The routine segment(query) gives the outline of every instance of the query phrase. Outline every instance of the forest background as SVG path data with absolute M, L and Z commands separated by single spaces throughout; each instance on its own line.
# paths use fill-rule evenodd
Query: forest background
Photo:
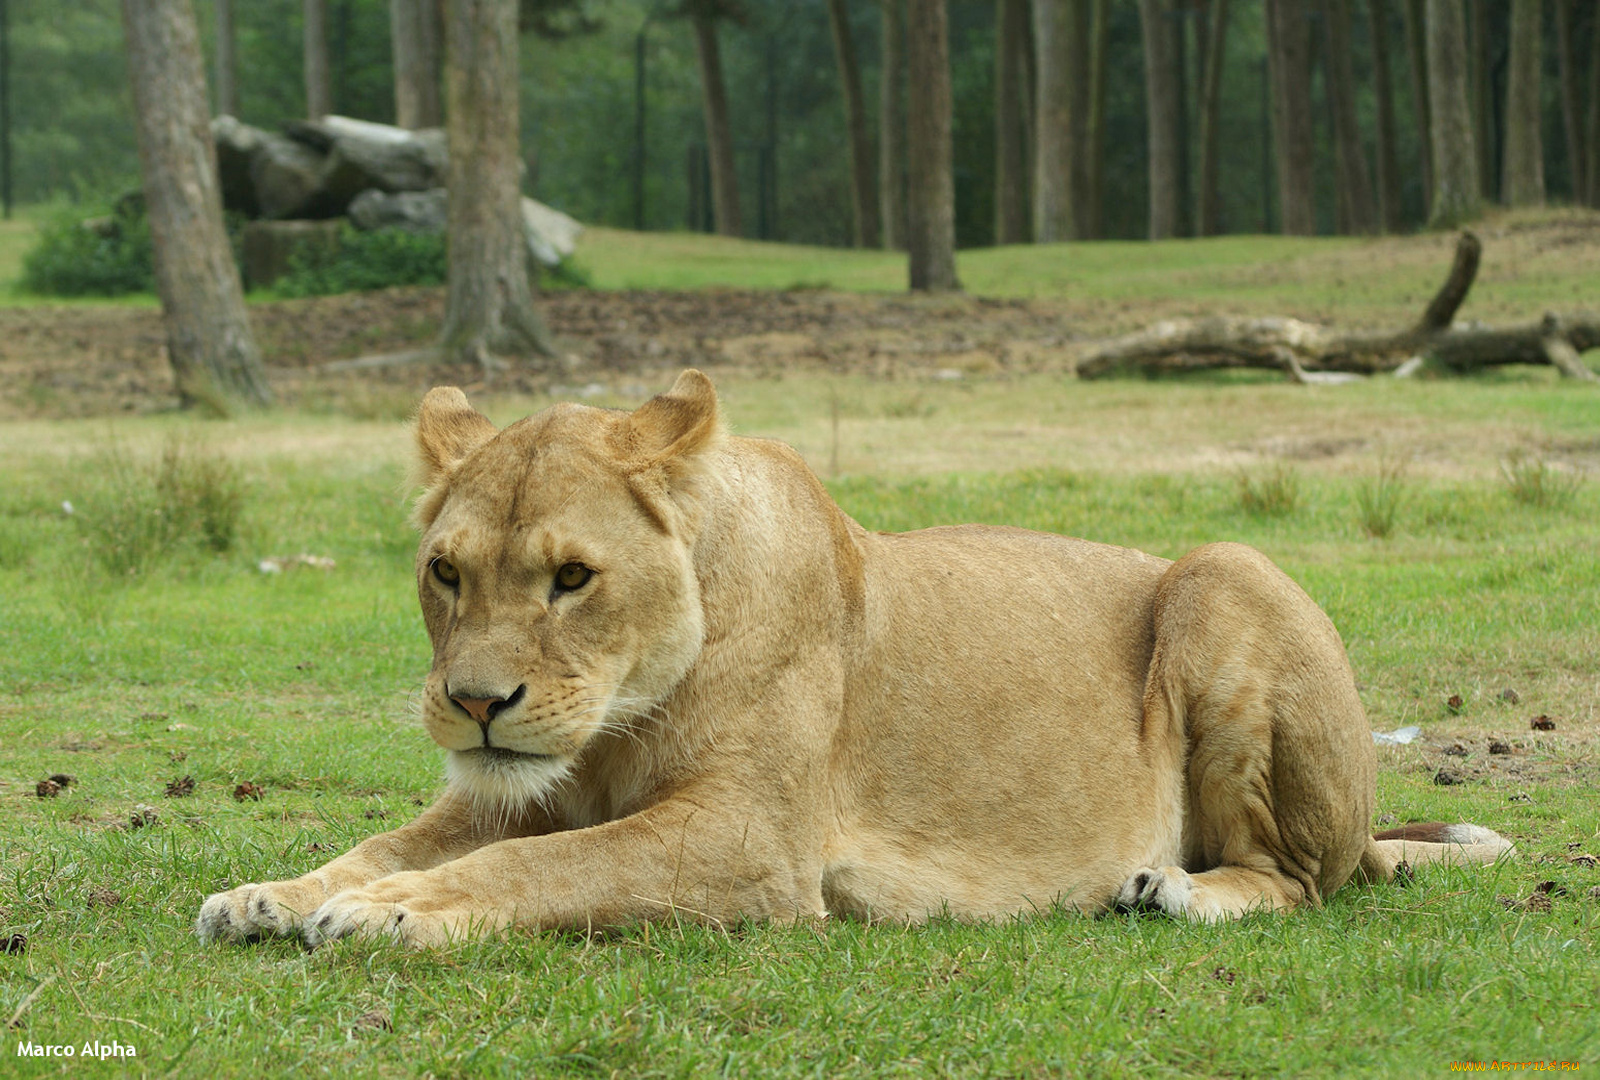
M 710 208 L 695 188 L 706 137 L 691 20 L 658 0 L 587 0 L 557 5 L 538 31 L 522 34 L 522 139 L 528 193 L 591 224 L 658 230 L 710 227 Z M 743 0 L 720 6 L 719 31 L 747 237 L 847 246 L 852 238 L 849 159 L 835 50 L 826 0 Z M 45 5 L 9 0 L 11 198 L 19 204 L 104 202 L 137 185 L 137 157 L 117 0 Z M 1378 171 L 1380 104 L 1374 45 L 1385 45 L 1397 164 L 1398 222 L 1407 229 L 1427 220 L 1426 156 L 1417 116 L 1415 71 L 1407 0 L 1297 4 L 1311 24 L 1310 76 L 1315 228 L 1319 234 L 1362 230 L 1339 208 L 1336 103 L 1329 74 L 1348 61 L 1366 160 Z M 1102 5 L 1104 111 L 1100 237 L 1137 238 L 1149 235 L 1149 117 L 1141 8 L 1157 8 L 1177 33 L 1180 206 L 1177 235 L 1195 233 L 1205 43 L 1216 14 L 1216 0 L 1112 0 Z M 1276 232 L 1284 227 L 1273 146 L 1267 16 L 1274 3 L 1236 2 L 1229 6 L 1216 112 L 1217 232 Z M 950 0 L 949 13 L 957 245 L 968 248 L 996 242 L 997 118 L 1008 116 L 994 93 L 1000 28 L 1008 0 Z M 1582 175 L 1593 152 L 1598 43 L 1596 5 L 1559 0 L 1543 5 L 1539 90 L 1543 188 L 1553 202 L 1587 203 L 1597 195 Z M 305 113 L 302 0 L 261 0 L 234 6 L 239 118 L 268 129 Z M 386 123 L 396 118 L 388 0 L 326 0 L 333 112 Z M 1467 0 L 1465 50 L 1482 191 L 1491 200 L 1502 195 L 1512 0 Z M 883 14 L 879 2 L 842 3 L 859 59 L 870 139 L 878 141 Z M 215 5 L 196 4 L 215 92 Z M 643 71 L 643 199 L 634 189 Z M 1336 7 L 1349 34 L 1327 33 Z

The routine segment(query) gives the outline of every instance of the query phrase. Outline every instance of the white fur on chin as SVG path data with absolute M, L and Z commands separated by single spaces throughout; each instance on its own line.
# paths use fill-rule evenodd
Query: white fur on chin
M 572 762 L 565 760 L 536 756 L 490 757 L 474 751 L 450 751 L 447 758 L 447 782 L 452 789 L 470 797 L 476 812 L 500 818 L 508 818 L 542 800 L 569 774 Z

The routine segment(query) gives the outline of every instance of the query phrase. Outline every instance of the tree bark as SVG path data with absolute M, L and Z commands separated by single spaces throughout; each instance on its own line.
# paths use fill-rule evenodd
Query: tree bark
M 1378 216 L 1358 119 L 1354 78 L 1348 0 L 1322 0 L 1325 30 L 1327 88 L 1333 119 L 1337 177 L 1346 230 L 1354 234 L 1371 234 L 1379 231 Z
M 906 243 L 905 191 L 904 44 L 903 17 L 904 0 L 881 0 L 882 16 L 879 122 L 879 200 L 883 247 L 888 250 L 904 250 Z
M 1374 89 L 1376 99 L 1377 119 L 1376 186 L 1380 225 L 1385 232 L 1399 232 L 1403 222 L 1393 87 L 1388 50 L 1389 22 L 1387 0 L 1367 0 L 1373 50 Z
M 1489 6 L 1487 0 L 1453 0 L 1458 3 L 1465 2 L 1468 79 L 1468 98 L 1477 153 L 1478 180 L 1480 195 L 1485 201 L 1491 199 L 1498 178 L 1494 166 L 1492 68 L 1492 36 L 1489 29 Z
M 498 367 L 497 354 L 556 354 L 550 338 L 534 307 L 529 276 L 529 252 L 524 238 L 520 187 L 517 0 L 451 0 L 446 9 L 446 96 L 448 145 L 447 304 L 440 344 L 451 361 Z
M 390 0 L 392 49 L 396 114 L 396 124 L 402 128 L 413 129 L 437 127 L 444 123 L 443 104 L 441 91 L 442 29 L 440 25 L 438 0 Z
M 1405 26 L 1405 39 L 1410 58 L 1413 109 L 1415 117 L 1419 147 L 1419 165 L 1422 181 L 1424 219 L 1431 218 L 1434 183 L 1433 147 L 1431 133 L 1430 82 L 1427 63 L 1427 30 L 1425 12 L 1426 0 L 1401 0 Z
M 1027 85 L 1025 61 L 1028 0 L 996 0 L 995 107 L 995 242 L 1001 245 L 1024 243 L 1029 240 L 1026 136 L 1027 130 L 1024 108 Z
M 1033 204 L 1033 232 L 1037 243 L 1061 242 L 1073 237 L 1073 219 L 1071 114 L 1073 57 L 1071 28 L 1073 0 L 1033 0 L 1035 63 L 1035 126 Z
M 1183 119 L 1180 92 L 1180 41 L 1169 0 L 1140 0 L 1147 117 L 1149 238 L 1153 240 L 1178 236 L 1181 216 L 1180 181 Z
M 909 0 L 907 7 L 907 49 L 910 84 L 917 89 L 908 101 L 908 246 L 911 289 L 919 291 L 939 291 L 959 289 L 954 258 L 954 198 L 952 144 L 952 105 L 946 0 Z
M 1468 99 L 1467 49 L 1460 0 L 1427 0 L 1427 65 L 1429 76 L 1429 110 L 1434 179 L 1429 225 L 1435 228 L 1452 228 L 1476 214 L 1481 200 L 1475 139 Z
M 742 221 L 728 99 L 721 61 L 716 22 L 709 1 L 698 0 L 693 4 L 691 13 L 701 77 L 711 180 L 714 226 L 719 235 L 734 237 L 742 236 Z
M 1086 114 L 1084 125 L 1084 189 L 1081 199 L 1082 212 L 1078 219 L 1082 223 L 1080 236 L 1084 239 L 1101 239 L 1104 232 L 1103 215 L 1105 123 L 1109 28 L 1109 0 L 1090 0 L 1091 16 L 1091 32 L 1087 49 L 1088 88 Z
M 303 70 L 306 100 L 306 116 L 315 120 L 332 113 L 331 72 L 326 32 L 327 18 L 326 0 L 303 0 Z
M 1220 93 L 1223 65 L 1226 52 L 1226 35 L 1228 19 L 1228 0 L 1211 0 L 1210 19 L 1206 34 L 1206 47 L 1199 110 L 1198 188 L 1196 211 L 1197 234 L 1203 236 L 1216 235 L 1220 230 L 1220 203 L 1218 183 L 1218 132 L 1220 117 Z
M 1267 0 L 1266 12 L 1269 70 L 1269 80 L 1272 86 L 1272 132 L 1280 202 L 1281 230 L 1286 235 L 1314 235 L 1316 230 L 1314 191 L 1315 148 L 1311 106 L 1311 39 L 1308 9 L 1297 0 Z
M 1587 193 L 1587 164 L 1583 131 L 1583 111 L 1579 96 L 1578 64 L 1575 49 L 1572 0 L 1553 0 L 1557 32 L 1558 62 L 1563 130 L 1573 204 L 1584 203 Z
M 265 406 L 271 400 L 224 225 L 198 30 L 190 0 L 121 0 L 143 186 L 154 250 L 154 269 L 177 391 L 185 406 L 203 405 L 225 415 L 240 407 Z
M 1600 210 L 1600 13 L 1593 20 L 1590 68 L 1587 143 L 1587 164 L 1585 170 L 1588 187 L 1588 204 Z
M 1542 10 L 1541 0 L 1513 0 L 1506 109 L 1503 192 L 1504 201 L 1511 206 L 1543 206 L 1545 198 L 1541 128 Z
M 216 52 L 215 57 L 217 114 L 237 117 L 239 108 L 237 75 L 238 71 L 237 37 L 235 28 L 233 0 L 214 0 Z
M 873 151 L 868 129 L 860 69 L 851 32 L 846 0 L 828 0 L 828 10 L 839 68 L 849 145 L 854 242 L 856 247 L 876 248 L 880 245 L 878 207 L 873 172 Z

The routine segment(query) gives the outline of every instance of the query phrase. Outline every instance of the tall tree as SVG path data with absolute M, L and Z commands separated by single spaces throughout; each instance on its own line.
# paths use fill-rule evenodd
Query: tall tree
M 1593 20 L 1590 71 L 1587 141 L 1587 164 L 1585 170 L 1588 187 L 1588 202 L 1591 207 L 1600 208 L 1600 13 Z
M 1583 110 L 1579 95 L 1578 63 L 1574 35 L 1572 0 L 1553 0 L 1557 33 L 1558 69 L 1564 138 L 1573 202 L 1582 204 L 1587 194 L 1587 164 L 1583 131 Z
M 224 227 L 215 153 L 198 31 L 190 0 L 121 0 L 142 177 L 169 356 L 179 395 L 186 405 L 203 405 L 225 414 L 237 408 L 268 404 L 271 398 L 251 331 L 240 280 Z
M 1394 96 L 1388 48 L 1389 30 L 1388 0 L 1368 0 L 1369 27 L 1372 46 L 1373 77 L 1377 111 L 1376 188 L 1380 225 L 1385 232 L 1398 232 L 1402 226 L 1402 211 Z
M 333 112 L 331 81 L 331 70 L 327 40 L 327 0 L 303 0 L 303 68 L 306 102 L 306 116 L 317 119 Z
M 716 231 L 720 235 L 736 237 L 743 234 L 735 156 L 731 130 L 730 111 L 719 46 L 717 23 L 723 12 L 723 6 L 716 0 L 689 0 L 688 6 L 694 33 L 698 61 L 700 69 L 712 191 L 713 218 Z
M 1311 36 L 1308 6 L 1294 0 L 1267 0 L 1266 11 L 1269 77 L 1272 90 L 1271 125 L 1279 193 L 1282 232 L 1287 235 L 1313 235 L 1316 230 L 1314 195 L 1314 139 L 1311 104 Z
M 1486 199 L 1490 197 L 1496 182 L 1493 134 L 1494 108 L 1492 88 L 1494 59 L 1493 55 L 1494 37 L 1490 27 L 1490 4 L 1485 0 L 1466 0 L 1467 25 L 1468 102 L 1471 113 L 1477 157 L 1479 192 Z
M 1511 206 L 1540 206 L 1545 200 L 1541 129 L 1542 11 L 1541 0 L 1512 0 L 1510 56 L 1507 83 L 1504 164 L 1502 191 L 1504 201 Z
M 438 0 L 390 0 L 391 31 L 396 119 L 397 126 L 410 129 L 439 127 L 444 119 L 441 89 L 442 35 Z
M 1175 236 L 1179 232 L 1181 209 L 1182 134 L 1184 122 L 1181 93 L 1181 40 L 1177 34 L 1177 24 L 1170 0 L 1140 0 L 1147 116 L 1149 239 L 1162 239 Z
M 904 0 L 881 0 L 881 17 L 879 139 L 879 200 L 883 245 L 887 250 L 903 250 L 905 246 L 906 224 L 905 192 L 904 41 Z
M 1326 83 L 1333 119 L 1338 197 L 1346 230 L 1351 233 L 1370 234 L 1379 231 L 1378 216 L 1358 119 L 1348 0 L 1322 0 L 1325 33 Z
M 828 10 L 840 74 L 848 137 L 855 246 L 875 248 L 880 244 L 878 209 L 873 172 L 873 153 L 867 121 L 861 74 L 851 31 L 846 0 L 828 0 Z
M 233 0 L 214 0 L 215 38 L 216 47 L 215 58 L 217 113 L 221 115 L 237 116 L 239 108 L 237 76 L 238 68 L 237 39 L 235 28 Z
M 1033 231 L 1036 242 L 1049 243 L 1068 239 L 1072 234 L 1072 147 L 1070 127 L 1071 81 L 1074 62 L 1071 28 L 1074 22 L 1070 8 L 1076 0 L 1033 0 L 1036 94 L 1034 114 L 1035 142 L 1033 149 Z
M 1199 110 L 1198 187 L 1195 218 L 1197 235 L 1207 236 L 1217 234 L 1220 226 L 1220 201 L 1218 183 L 1218 137 L 1223 63 L 1226 53 L 1226 35 L 1229 11 L 1228 0 L 1210 0 L 1209 20 L 1206 27 Z
M 1468 99 L 1468 56 L 1461 0 L 1427 0 L 1427 60 L 1434 181 L 1429 222 L 1432 227 L 1453 227 L 1475 214 L 1481 199 L 1475 136 Z
M 1029 238 L 1027 156 L 1026 143 L 1028 128 L 1026 117 L 1027 75 L 1026 67 L 1028 0 L 996 0 L 995 91 L 995 241 L 1001 245 L 1027 242 Z
M 1083 191 L 1074 205 L 1082 210 L 1076 217 L 1081 239 L 1099 239 L 1103 234 L 1103 206 L 1106 117 L 1106 92 L 1110 19 L 1109 0 L 1090 0 L 1090 30 L 1087 48 L 1088 83 L 1083 131 Z
M 534 307 L 529 277 L 528 249 L 524 237 L 520 187 L 517 1 L 513 0 L 448 0 L 445 13 L 447 134 L 449 150 L 447 247 L 448 269 L 447 304 L 441 343 L 452 360 L 496 366 L 496 354 L 554 354 L 553 344 Z
M 1434 185 L 1433 147 L 1431 131 L 1430 82 L 1427 63 L 1427 47 L 1426 0 L 1400 0 L 1404 18 L 1406 47 L 1410 55 L 1410 65 L 1413 109 L 1416 122 L 1419 148 L 1419 164 L 1422 181 L 1424 217 L 1430 217 Z
M 911 289 L 924 292 L 959 289 L 954 256 L 955 232 L 951 92 L 948 27 L 945 0 L 908 0 L 906 27 L 908 74 L 916 93 L 909 95 L 907 132 L 908 210 L 908 251 Z

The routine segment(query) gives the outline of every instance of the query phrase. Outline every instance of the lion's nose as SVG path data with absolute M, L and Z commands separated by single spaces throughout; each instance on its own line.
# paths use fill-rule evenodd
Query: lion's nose
M 450 699 L 463 709 L 481 725 L 486 726 L 493 720 L 495 716 L 521 699 L 525 692 L 525 686 L 519 686 L 515 692 L 508 697 L 492 696 L 476 696 L 468 692 L 450 693 Z

